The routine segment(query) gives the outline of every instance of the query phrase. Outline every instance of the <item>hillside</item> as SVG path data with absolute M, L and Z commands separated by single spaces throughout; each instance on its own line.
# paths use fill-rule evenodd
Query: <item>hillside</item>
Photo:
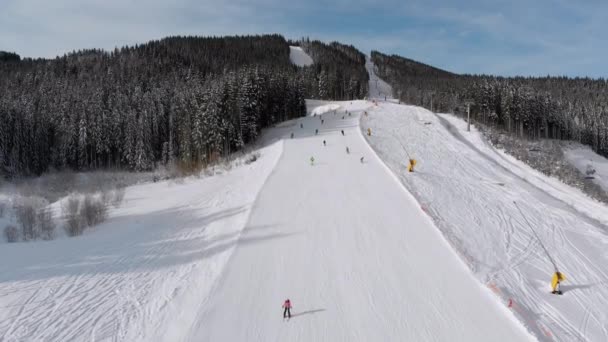
M 458 75 L 394 55 L 390 56 L 373 51 L 372 60 L 377 66 L 379 75 L 391 84 L 397 97 L 405 103 L 431 108 L 438 112 L 466 113 L 466 101 L 471 102 L 471 118 L 475 121 L 508 132 L 519 138 L 530 139 L 547 138 L 572 140 L 588 145 L 599 154 L 608 156 L 608 83 L 603 79 L 552 77 L 533 78 L 529 77 L 506 77 L 483 75 Z
M 51 60 L 25 58 L 17 62 L 0 63 L 0 160 L 0 177 L 9 178 L 39 175 L 51 169 L 88 171 L 107 168 L 137 171 L 153 170 L 160 165 L 176 165 L 184 169 L 198 169 L 255 141 L 261 129 L 304 114 L 304 98 L 313 97 L 341 100 L 361 99 L 367 92 L 367 76 L 363 60 L 354 59 L 352 49 L 336 43 L 328 44 L 313 42 L 306 46 L 316 63 L 305 67 L 297 67 L 289 60 L 290 50 L 287 40 L 278 35 L 211 37 L 171 37 L 134 46 L 128 46 L 111 51 L 91 50 L 79 51 Z

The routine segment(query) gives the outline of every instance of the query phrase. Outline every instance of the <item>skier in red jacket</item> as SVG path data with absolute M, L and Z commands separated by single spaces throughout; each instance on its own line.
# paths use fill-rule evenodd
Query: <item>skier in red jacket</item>
M 282 307 L 284 308 L 284 310 L 283 317 L 286 318 L 286 317 L 291 318 L 291 314 L 290 310 L 292 306 L 290 300 L 288 299 L 286 299 Z

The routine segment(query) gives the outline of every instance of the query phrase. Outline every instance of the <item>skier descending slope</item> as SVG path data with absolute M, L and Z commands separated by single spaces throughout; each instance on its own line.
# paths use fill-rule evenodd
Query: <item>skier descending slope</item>
M 283 309 L 284 307 L 283 318 L 291 318 L 291 314 L 290 310 L 292 307 L 290 300 L 291 299 L 286 299 L 283 305 L 282 304 Z

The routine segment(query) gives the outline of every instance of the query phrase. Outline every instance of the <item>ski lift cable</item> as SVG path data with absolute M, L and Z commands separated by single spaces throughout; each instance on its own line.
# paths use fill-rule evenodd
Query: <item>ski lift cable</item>
M 558 268 L 556 263 L 554 259 L 551 256 L 547 249 L 531 224 L 527 219 L 523 212 L 515 200 L 513 202 L 526 222 L 533 233 L 539 242 L 539 243 L 543 249 L 553 266 L 554 266 L 555 272 L 558 272 Z

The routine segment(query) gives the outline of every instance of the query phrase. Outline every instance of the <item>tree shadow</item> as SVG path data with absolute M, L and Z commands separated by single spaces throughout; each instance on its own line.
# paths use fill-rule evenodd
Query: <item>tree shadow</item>
M 247 205 L 205 212 L 198 208 L 191 208 L 184 206 L 150 213 L 126 215 L 113 218 L 94 228 L 94 234 L 88 234 L 75 238 L 65 238 L 52 241 L 17 245 L 0 251 L 0 260 L 17 254 L 22 256 L 10 263 L 0 265 L 0 295 L 4 295 L 14 290 L 2 287 L 3 284 L 20 281 L 37 281 L 51 279 L 63 276 L 76 276 L 102 274 L 129 274 L 135 272 L 149 272 L 192 263 L 209 258 L 239 246 L 245 248 L 251 245 L 288 237 L 294 233 L 281 232 L 282 223 L 270 223 L 262 225 L 247 225 L 241 230 L 234 230 L 230 232 L 207 234 L 207 228 L 214 224 L 228 224 L 233 217 L 244 214 L 248 209 Z M 27 290 L 28 286 L 20 286 L 19 291 Z M 35 288 L 42 283 L 37 282 L 30 287 Z M 175 234 L 167 234 L 171 229 L 175 229 Z M 22 249 L 18 254 L 11 249 Z
M 326 309 L 322 308 L 321 309 L 317 309 L 309 310 L 301 312 L 298 312 L 291 315 L 292 318 L 300 316 L 313 314 L 326 311 Z

